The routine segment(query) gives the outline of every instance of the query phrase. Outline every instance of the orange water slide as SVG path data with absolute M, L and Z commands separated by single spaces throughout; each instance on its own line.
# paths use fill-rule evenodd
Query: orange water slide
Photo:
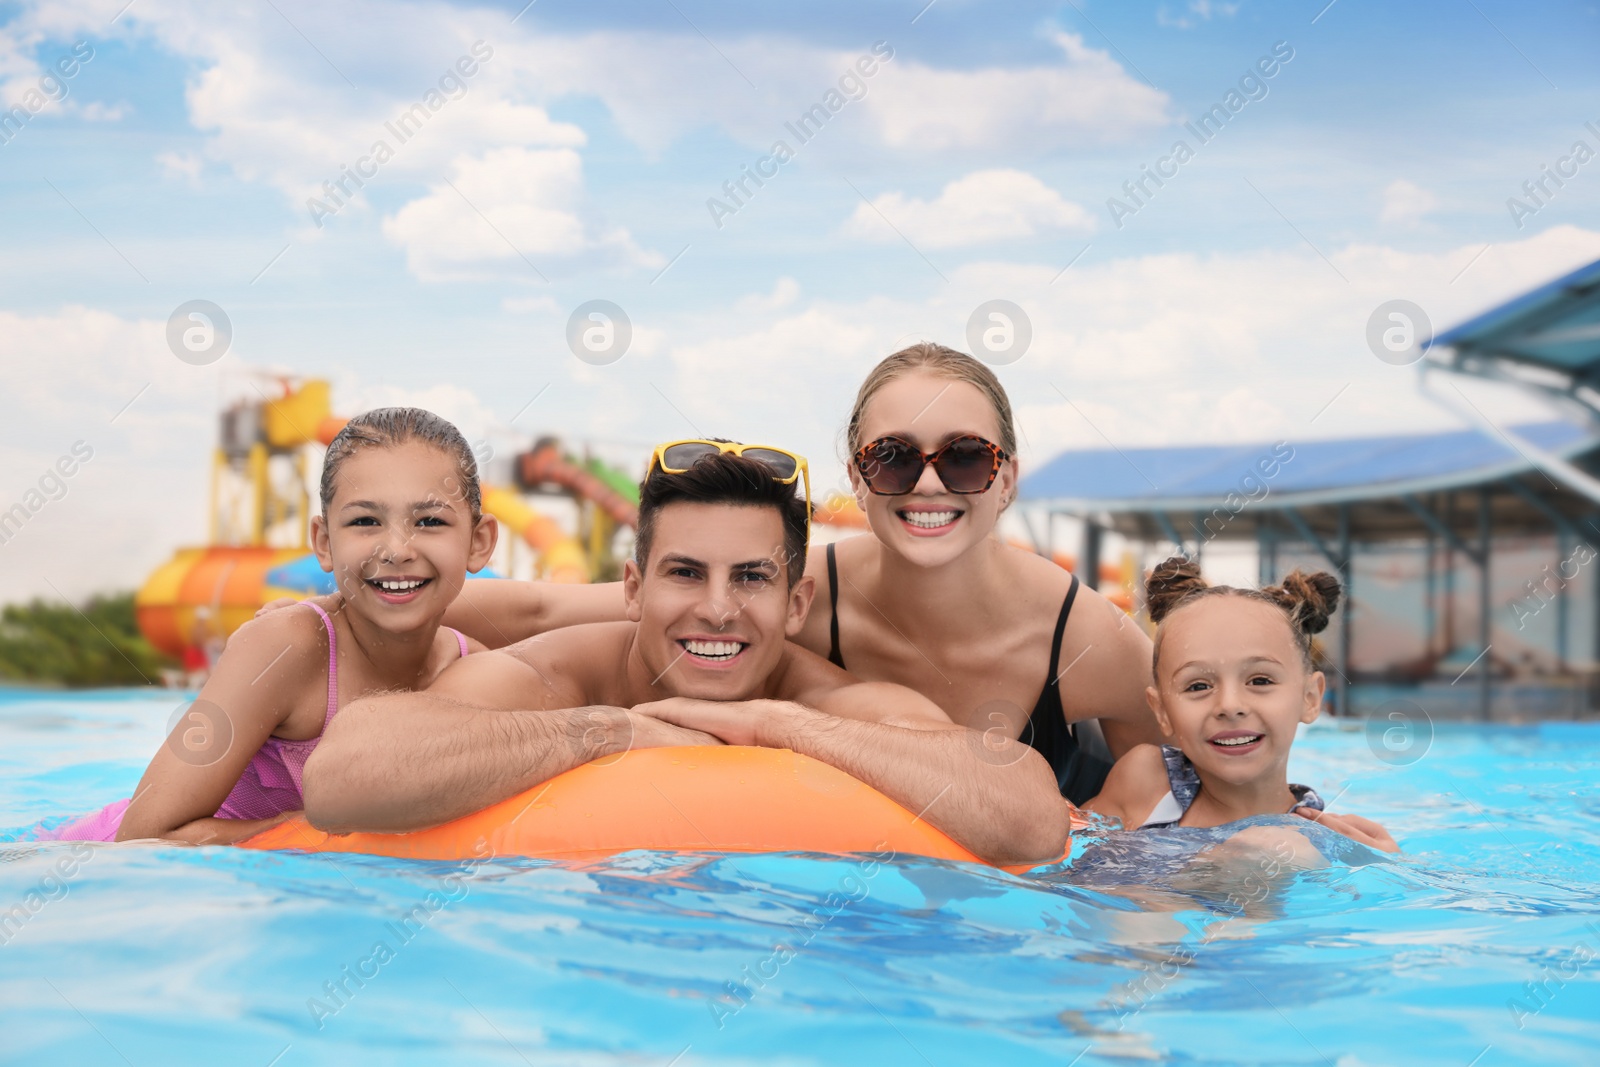
M 619 525 L 634 528 L 638 521 L 638 506 L 589 470 L 571 462 L 564 456 L 556 438 L 545 438 L 537 442 L 532 450 L 518 457 L 517 479 L 519 484 L 530 489 L 544 485 L 554 485 L 596 505 Z

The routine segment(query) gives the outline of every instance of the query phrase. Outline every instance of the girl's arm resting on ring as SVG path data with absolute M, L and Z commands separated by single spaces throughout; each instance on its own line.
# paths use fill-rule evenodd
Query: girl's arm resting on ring
M 253 836 L 301 813 L 297 811 L 290 811 L 269 818 L 245 820 L 228 819 L 211 817 L 194 820 L 165 835 L 165 840 L 200 845 L 213 845 L 232 844 Z
M 230 793 L 252 757 L 291 713 L 314 664 L 318 666 L 316 681 L 320 687 L 326 667 L 326 645 L 316 641 L 322 625 L 311 613 L 281 611 L 252 621 L 233 634 L 209 680 L 152 759 L 124 815 L 117 840 L 164 838 L 197 819 L 211 818 Z
M 491 649 L 499 649 L 553 629 L 590 622 L 621 621 L 626 617 L 621 582 L 588 585 L 522 581 L 513 579 L 467 580 L 461 592 L 447 610 L 442 622 Z

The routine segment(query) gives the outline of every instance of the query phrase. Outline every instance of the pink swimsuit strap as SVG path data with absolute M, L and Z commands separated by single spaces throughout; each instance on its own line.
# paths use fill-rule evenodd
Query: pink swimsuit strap
M 327 612 L 314 602 L 304 601 L 320 616 L 328 636 L 329 644 L 328 687 L 327 707 L 325 715 L 324 730 L 330 722 L 338 708 L 336 633 L 332 622 Z
M 329 645 L 328 694 L 324 728 L 330 723 L 338 709 L 337 658 L 336 632 L 330 617 L 325 610 L 313 602 L 305 601 L 320 617 L 328 635 Z M 444 627 L 455 636 L 460 653 L 463 658 L 470 654 L 466 637 L 459 631 L 449 627 Z

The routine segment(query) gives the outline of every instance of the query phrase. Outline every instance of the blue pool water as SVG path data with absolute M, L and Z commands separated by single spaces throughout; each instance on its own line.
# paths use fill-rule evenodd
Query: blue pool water
M 1600 724 L 1440 729 L 1421 758 L 1401 766 L 1378 759 L 1364 731 L 1319 722 L 1299 742 L 1291 776 L 1390 826 L 1407 853 L 1395 863 L 1317 837 L 1334 862 L 1322 870 L 1274 873 L 1266 851 L 1197 867 L 1192 854 L 1216 835 L 1196 830 L 1081 845 L 1073 867 L 1024 878 L 954 863 L 795 856 L 686 857 L 636 852 L 595 867 L 499 861 L 478 866 L 208 849 L 27 843 L 30 826 L 128 794 L 178 702 L 174 694 L 0 692 L 0 977 L 0 1060 L 57 1064 L 555 1063 L 560 1064 L 1103 1064 L 1148 1061 L 1191 1064 L 1468 1065 L 1600 1063 Z

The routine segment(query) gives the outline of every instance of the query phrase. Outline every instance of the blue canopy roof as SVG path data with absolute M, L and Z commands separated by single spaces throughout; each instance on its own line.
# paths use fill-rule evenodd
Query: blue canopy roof
M 1436 490 L 1481 483 L 1532 470 L 1535 466 L 1503 440 L 1470 429 L 1438 433 L 1276 443 L 1072 450 L 1058 456 L 1021 481 L 1020 499 L 1076 512 L 1106 512 L 1210 508 L 1234 493 L 1259 497 L 1263 483 L 1271 492 L 1254 507 L 1304 506 Z M 1551 454 L 1570 458 L 1600 444 L 1600 437 L 1570 423 L 1555 421 L 1514 427 L 1512 432 Z
M 1600 261 L 1596 261 L 1478 316 L 1434 338 L 1434 348 L 1452 348 L 1456 357 L 1480 356 L 1507 360 L 1553 369 L 1581 379 L 1600 368 Z

